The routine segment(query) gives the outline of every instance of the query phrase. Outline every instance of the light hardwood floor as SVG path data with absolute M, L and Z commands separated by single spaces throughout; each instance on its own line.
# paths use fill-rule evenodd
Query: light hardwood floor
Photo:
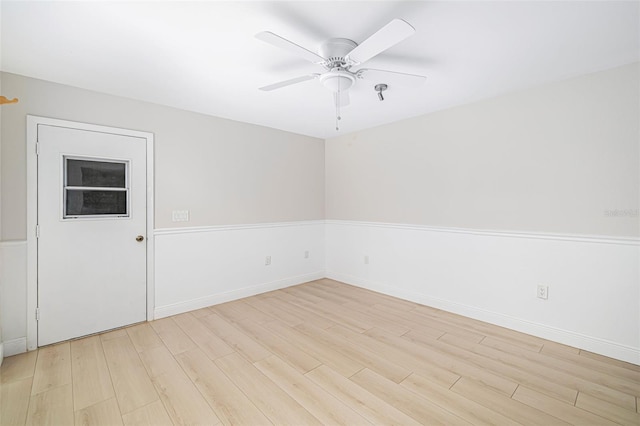
M 639 425 L 640 367 L 456 315 L 325 279 L 61 344 L 5 359 L 1 369 L 0 424 L 109 425 L 232 424 L 236 425 L 391 424 L 512 424 Z

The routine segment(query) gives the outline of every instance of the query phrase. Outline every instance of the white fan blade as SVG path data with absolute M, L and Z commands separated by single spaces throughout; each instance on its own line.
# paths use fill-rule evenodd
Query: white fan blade
M 415 29 L 410 24 L 403 20 L 399 19 L 394 19 L 375 33 L 365 40 L 351 51 L 345 58 L 350 63 L 353 65 L 361 64 L 405 39 L 414 33 Z
M 287 86 L 310 80 L 317 78 L 320 74 L 311 74 L 302 76 L 287 80 L 276 83 L 266 86 L 259 88 L 259 90 L 266 91 L 270 91 L 281 88 Z
M 384 83 L 392 87 L 396 85 L 403 87 L 415 87 L 420 85 L 425 82 L 426 76 L 402 73 L 392 71 L 372 69 L 362 69 L 357 72 L 363 78 L 369 80 L 374 80 L 378 83 Z
M 315 63 L 321 63 L 325 61 L 321 56 L 278 35 L 268 31 L 264 31 L 255 35 L 256 38 L 275 46 L 289 51 L 306 60 Z
M 350 104 L 350 100 L 349 91 L 342 91 L 338 93 L 340 97 L 339 101 L 340 101 L 339 105 L 342 106 L 346 106 Z M 337 104 L 338 91 L 333 93 L 334 97 L 334 105 Z

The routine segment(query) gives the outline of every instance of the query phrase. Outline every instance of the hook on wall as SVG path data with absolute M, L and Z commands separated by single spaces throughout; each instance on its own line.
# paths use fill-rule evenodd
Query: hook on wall
M 5 104 L 19 103 L 18 102 L 18 98 L 9 99 L 4 96 L 0 96 L 0 105 Z

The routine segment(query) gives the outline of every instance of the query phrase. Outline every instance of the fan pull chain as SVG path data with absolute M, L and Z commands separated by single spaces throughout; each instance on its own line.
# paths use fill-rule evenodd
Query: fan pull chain
M 340 111 L 340 101 L 341 95 L 340 80 L 338 80 L 338 91 L 334 94 L 335 98 L 336 110 L 336 131 L 339 131 L 339 120 L 341 120 Z

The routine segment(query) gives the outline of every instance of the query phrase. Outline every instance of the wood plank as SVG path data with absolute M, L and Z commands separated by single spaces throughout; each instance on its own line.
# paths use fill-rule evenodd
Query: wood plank
M 360 346 L 372 352 L 377 353 L 393 362 L 421 375 L 426 377 L 444 387 L 448 388 L 460 378 L 460 376 L 446 369 L 425 361 L 425 359 L 417 354 L 410 353 L 388 344 L 375 339 L 369 336 L 354 332 L 354 331 L 341 326 L 335 326 L 325 330 L 329 333 L 333 333 L 351 341 Z
M 246 320 L 234 324 L 249 336 L 261 344 L 272 353 L 278 356 L 302 373 L 305 373 L 318 366 L 322 363 L 306 352 L 302 350 L 296 344 L 284 339 L 275 333 L 250 320 Z
M 311 305 L 302 306 L 306 309 L 318 315 L 335 322 L 338 322 L 342 325 L 350 328 L 357 332 L 361 333 L 373 327 L 373 325 L 350 313 L 342 306 L 327 302 L 321 302 Z
M 345 309 L 345 305 L 336 305 L 325 301 L 324 303 L 315 305 L 326 309 L 324 310 L 327 312 L 338 312 L 343 313 L 358 327 L 362 328 L 363 330 L 375 327 L 396 335 L 400 336 L 411 330 L 411 328 L 404 325 L 381 318 L 375 308 L 368 311 L 358 310 L 353 310 Z M 341 323 L 345 323 L 344 322 L 341 318 Z
M 268 377 L 307 410 L 324 424 L 347 425 L 357 425 L 370 424 L 366 420 L 302 374 L 294 369 L 285 362 L 276 356 L 272 356 L 254 364 L 264 375 Z
M 398 311 L 405 312 L 409 311 L 420 305 L 417 303 L 374 292 L 370 290 L 333 281 L 333 280 L 324 279 L 320 280 L 321 284 L 320 288 L 325 291 L 340 295 L 349 300 L 349 303 L 354 302 L 366 306 L 383 305 L 387 307 Z
M 395 324 L 407 330 L 414 330 L 431 335 L 435 340 L 444 334 L 445 334 L 445 331 L 434 328 L 425 323 L 419 323 L 402 315 L 403 313 L 398 314 L 391 310 L 385 310 L 377 309 L 374 305 L 373 307 L 353 302 L 348 303 L 343 305 L 346 310 L 362 312 L 378 318 L 391 324 Z M 477 340 L 481 340 L 481 336 L 477 336 Z
M 575 406 L 612 421 L 624 425 L 640 425 L 640 415 L 634 410 L 629 410 L 587 394 L 585 393 L 579 393 Z
M 32 377 L 28 377 L 20 380 L 15 380 L 8 383 L 2 383 L 0 386 L 0 425 L 24 425 L 26 421 L 31 391 L 32 381 Z
M 61 385 L 35 394 L 30 397 L 29 406 L 26 425 L 50 426 L 71 425 L 74 423 L 74 417 L 72 393 L 72 388 L 71 384 Z
M 211 307 L 210 313 L 216 313 L 231 322 L 237 322 L 249 320 L 259 324 L 276 319 L 263 312 L 256 309 L 242 300 L 233 301 Z
M 448 323 L 475 333 L 496 338 L 535 352 L 539 352 L 544 344 L 545 340 L 540 338 L 522 333 L 499 326 L 468 318 L 452 313 L 423 306 L 418 306 L 412 312 L 440 321 L 444 321 Z
M 101 341 L 105 341 L 110 340 L 114 338 L 123 337 L 128 335 L 125 328 L 120 328 L 113 330 L 100 334 Z
M 259 361 L 271 355 L 270 352 L 257 342 L 248 336 L 236 327 L 216 314 L 212 314 L 198 319 L 217 336 L 218 336 L 228 345 L 251 362 Z
M 122 414 L 125 414 L 144 406 L 158 399 L 158 396 L 152 383 L 129 337 L 126 335 L 102 342 L 106 360 L 108 365 L 117 400 Z
M 536 391 L 520 385 L 512 397 L 512 398 L 523 403 L 563 420 L 571 424 L 584 425 L 604 426 L 609 425 L 614 426 L 616 423 L 609 421 L 602 417 L 593 414 L 569 404 L 562 402 Z
M 516 390 L 517 383 L 491 371 L 488 371 L 474 363 L 467 354 L 456 354 L 456 356 L 427 346 L 417 344 L 402 337 L 395 336 L 378 329 L 371 329 L 366 334 L 371 337 L 405 351 L 416 354 L 421 357 L 424 361 L 438 366 L 454 373 L 460 376 L 471 378 L 480 382 L 497 391 L 509 396 Z
M 272 299 L 278 299 L 276 298 L 262 298 L 260 299 L 250 298 L 245 301 L 247 304 L 269 316 L 281 322 L 290 326 L 294 326 L 303 322 L 304 318 L 283 310 L 279 308 L 272 303 Z
M 425 306 L 418 303 L 384 294 L 360 287 L 343 283 L 329 279 L 321 279 L 325 289 L 326 288 L 331 288 L 344 295 L 353 294 L 353 300 L 362 301 L 371 305 L 382 304 L 400 311 L 408 311 L 418 306 Z
M 168 415 L 164 406 L 160 400 L 158 400 L 150 404 L 140 408 L 122 416 L 122 419 L 125 426 L 173 426 L 173 423 Z
M 290 314 L 301 318 L 301 323 L 310 324 L 321 329 L 325 329 L 336 324 L 333 320 L 328 319 L 322 316 L 316 314 L 300 305 L 293 304 L 282 298 L 280 295 L 268 300 L 275 307 Z
M 206 356 L 201 349 L 195 349 L 176 355 L 177 360 L 217 415 L 224 425 L 263 425 L 271 423 L 267 418 L 239 388 Z
M 324 365 L 304 374 L 339 400 L 355 411 L 370 422 L 376 424 L 419 425 L 420 423 L 396 408 L 364 389 L 360 386 Z
M 473 380 L 469 379 L 463 377 L 452 386 L 451 390 L 488 408 L 498 412 L 524 425 L 566 425 L 569 424 L 556 417 L 550 415 L 513 399 L 501 393 L 497 392 L 491 388 Z
M 484 339 L 485 335 L 469 329 L 463 325 L 452 323 L 441 318 L 435 315 L 428 315 L 424 314 L 425 310 L 420 311 L 417 308 L 408 312 L 403 312 L 389 308 L 383 305 L 375 305 L 373 308 L 380 311 L 392 313 L 404 318 L 413 324 L 412 330 L 419 331 L 416 327 L 433 329 L 444 332 L 456 335 L 477 343 Z
M 624 380 L 638 385 L 638 390 L 640 390 L 640 371 L 634 371 L 621 365 L 614 364 L 600 359 L 589 358 L 574 352 L 556 350 L 561 345 L 557 343 L 547 342 L 540 353 L 547 355 L 552 358 L 556 358 L 576 364 L 604 374 L 614 376 Z M 548 347 L 555 349 L 544 349 Z
M 631 370 L 635 372 L 640 372 L 640 365 L 638 365 L 615 359 L 591 352 L 584 350 L 580 350 L 580 355 L 583 357 L 596 360 L 623 368 Z
M 258 370 L 241 355 L 235 353 L 215 360 L 215 363 L 234 383 L 262 412 L 272 423 L 280 425 L 321 425 L 320 421 L 312 415 L 278 386 Z
M 343 338 L 308 325 L 302 324 L 295 328 L 320 343 L 341 353 L 357 362 L 357 363 L 374 371 L 386 378 L 396 383 L 400 382 L 410 374 L 410 370 L 375 353 L 358 346 Z
M 137 351 L 140 352 L 147 349 L 151 349 L 156 347 L 163 346 L 163 342 L 156 333 L 149 323 L 142 323 L 125 329 Z
M 165 346 L 162 346 L 140 352 L 139 356 L 150 378 L 154 378 L 162 374 L 172 372 L 176 370 L 180 371 L 181 369 L 175 358 Z
M 75 426 L 108 426 L 123 425 L 122 418 L 117 402 L 115 398 L 111 398 L 75 412 Z
M 572 354 L 579 355 L 580 349 L 566 345 L 555 342 L 545 340 L 542 348 L 540 352 L 550 354 Z
M 621 379 L 594 371 L 590 375 L 587 369 L 541 353 L 533 353 L 492 338 L 486 338 L 478 349 L 488 354 L 490 352 L 483 347 L 490 347 L 497 350 L 491 352 L 502 359 L 509 358 L 505 353 L 515 355 L 522 360 L 526 360 L 525 365 L 531 365 L 540 370 L 540 374 L 546 374 L 551 381 L 562 378 L 563 382 L 569 381 L 574 388 L 581 392 L 585 392 L 628 409 L 635 409 L 634 391 L 637 385 Z
M 227 344 L 221 337 L 217 335 L 202 322 L 200 321 L 212 314 L 211 312 L 207 315 L 197 318 L 188 313 L 173 317 L 176 323 L 196 344 L 209 358 L 213 360 L 219 357 L 227 355 L 234 352 L 234 348 Z
M 183 371 L 174 370 L 156 376 L 152 380 L 169 416 L 175 425 L 212 425 L 219 424 L 220 420 L 216 415 L 192 382 Z
M 443 348 L 458 348 L 466 350 L 476 355 L 474 362 L 480 367 L 504 376 L 522 385 L 528 386 L 569 404 L 574 404 L 578 391 L 575 386 L 568 386 L 567 383 L 575 383 L 574 378 L 568 377 L 558 381 L 554 380 L 554 372 L 549 373 L 543 369 L 537 369 L 528 363 L 522 363 L 520 358 L 507 354 L 497 352 L 476 343 L 451 335 L 445 334 L 436 343 L 429 341 L 432 345 Z M 452 356 L 456 351 L 451 351 Z
M 199 318 L 208 315 L 212 313 L 211 307 L 206 307 L 204 308 L 203 308 L 191 311 L 189 313 L 196 318 Z
M 45 347 L 39 349 L 35 369 L 32 391 L 32 395 L 63 385 L 71 384 L 71 367 L 70 344 L 68 342 Z
M 444 409 L 436 404 L 385 378 L 368 369 L 364 368 L 349 379 L 374 395 L 400 410 L 414 419 L 424 424 L 463 425 L 470 425 L 471 423 Z
M 140 356 L 165 407 L 169 416 L 175 424 L 218 424 L 220 421 L 202 395 L 197 389 L 195 385 L 188 377 L 178 362 L 171 354 L 167 348 L 163 346 L 141 352 Z
M 499 341 L 495 340 L 490 345 L 499 345 L 499 347 L 508 347 L 518 355 L 496 349 L 492 346 L 484 345 L 485 341 L 468 349 L 474 352 L 485 356 L 498 362 L 497 366 L 503 366 L 507 369 L 511 366 L 521 369 L 529 375 L 536 375 L 540 379 L 534 380 L 520 381 L 524 385 L 570 404 L 574 403 L 578 392 L 586 392 L 622 406 L 630 407 L 636 405 L 633 396 L 624 393 L 561 371 L 550 368 L 541 368 L 542 363 L 538 363 L 536 359 L 547 356 L 543 354 L 532 355 L 528 350 Z M 461 342 L 456 342 L 449 337 L 444 336 L 441 340 L 448 341 L 448 343 L 459 345 Z M 566 392 L 567 388 L 572 390 L 571 394 Z M 491 342 L 491 338 L 485 340 Z
M 340 305 L 349 301 L 350 299 L 331 291 L 323 291 L 321 282 L 319 281 L 312 282 L 300 285 L 300 289 L 308 294 L 313 295 L 317 297 L 323 301 L 319 303 L 325 303 L 329 302 Z
M 4 359 L 0 368 L 0 384 L 3 384 L 21 380 L 33 377 L 35 371 L 35 367 L 38 354 L 37 350 L 4 358 Z
M 305 291 L 302 285 L 295 286 L 289 287 L 282 289 L 282 292 L 293 295 L 297 299 L 296 303 L 302 303 L 311 305 L 316 303 L 323 302 L 325 299 L 322 298 Z
M 275 321 L 262 325 L 267 329 L 277 334 L 286 340 L 295 341 L 299 348 L 333 369 L 345 377 L 349 377 L 364 367 L 361 364 L 337 351 L 335 349 L 322 344 L 298 330 Z
M 173 320 L 173 318 L 169 317 L 153 321 L 150 324 L 173 355 L 195 348 L 196 345 Z
M 412 374 L 402 382 L 400 385 L 425 398 L 456 415 L 476 425 L 512 425 L 518 423 L 511 419 L 474 401 L 464 397 L 417 374 Z
M 74 410 L 80 410 L 84 408 L 109 399 L 115 396 L 108 367 L 104 355 L 101 339 L 97 336 L 89 337 L 70 342 L 71 357 Z

